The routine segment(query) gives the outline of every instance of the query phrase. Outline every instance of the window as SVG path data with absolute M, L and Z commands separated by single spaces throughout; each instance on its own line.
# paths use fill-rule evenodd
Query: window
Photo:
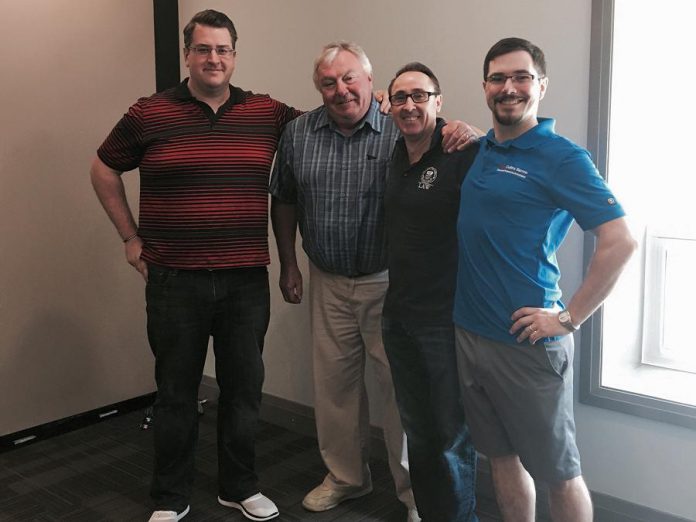
M 643 325 L 642 352 L 642 363 L 674 370 L 696 373 L 696 354 L 693 332 L 694 319 L 691 312 L 692 296 L 696 295 L 696 278 L 693 273 L 696 266 L 696 237 L 684 232 L 678 233 L 673 229 L 664 233 L 648 230 L 646 235 L 645 288 L 643 305 L 646 319 Z M 683 399 L 688 402 L 689 396 Z
M 582 402 L 696 428 L 696 339 L 693 306 L 696 294 L 696 162 L 690 162 L 696 106 L 688 101 L 682 86 L 696 84 L 696 68 L 691 65 L 694 49 L 691 24 L 696 17 L 696 3 L 679 0 L 593 0 L 590 104 L 588 144 L 601 172 L 606 173 L 612 188 L 627 211 L 634 236 L 641 244 L 611 296 L 597 314 L 582 327 L 580 398 Z M 594 239 L 588 234 L 585 241 L 586 262 L 594 250 Z

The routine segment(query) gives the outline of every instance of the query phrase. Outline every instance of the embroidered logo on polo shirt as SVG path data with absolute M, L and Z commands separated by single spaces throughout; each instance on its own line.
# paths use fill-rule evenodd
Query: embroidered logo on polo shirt
M 418 184 L 418 188 L 426 190 L 430 189 L 433 185 L 437 177 L 437 169 L 434 167 L 429 167 L 423 171 L 421 175 L 420 180 Z
M 526 178 L 528 174 L 528 171 L 512 165 L 504 164 L 499 164 L 497 167 L 497 172 L 508 173 L 523 179 L 527 179 Z

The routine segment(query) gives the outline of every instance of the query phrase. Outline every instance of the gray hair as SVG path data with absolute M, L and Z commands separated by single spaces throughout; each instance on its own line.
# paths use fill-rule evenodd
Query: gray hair
M 324 46 L 321 52 L 314 62 L 313 82 L 318 90 L 319 88 L 319 80 L 318 71 L 319 67 L 332 63 L 340 51 L 345 51 L 352 53 L 359 61 L 365 73 L 369 76 L 372 74 L 372 66 L 367 56 L 362 48 L 357 44 L 353 42 L 341 41 L 335 41 Z

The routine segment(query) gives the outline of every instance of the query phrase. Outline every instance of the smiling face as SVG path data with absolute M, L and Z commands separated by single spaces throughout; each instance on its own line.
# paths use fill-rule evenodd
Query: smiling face
M 438 94 L 429 97 L 427 101 L 420 103 L 413 102 L 412 98 L 408 97 L 405 104 L 391 107 L 391 113 L 393 120 L 406 140 L 413 141 L 430 138 L 436 126 L 436 118 L 441 109 L 442 97 Z M 390 90 L 390 95 L 401 94 L 409 95 L 417 92 L 433 92 L 437 91 L 431 79 L 424 73 L 417 71 L 407 71 L 395 78 Z
M 518 50 L 497 57 L 489 62 L 488 77 L 495 75 L 503 75 L 507 76 L 525 74 L 530 74 L 534 76 L 533 80 L 527 84 L 516 83 L 511 79 L 506 79 L 502 85 L 495 85 L 485 80 L 483 85 L 487 104 L 494 116 L 494 127 L 496 134 L 500 131 L 509 137 L 515 137 L 525 132 L 537 124 L 537 113 L 540 100 L 544 97 L 548 82 L 547 77 L 539 78 L 540 74 L 535 68 L 531 55 L 526 51 Z
M 186 48 L 184 52 L 185 63 L 190 72 L 189 88 L 194 95 L 214 96 L 228 89 L 229 82 L 235 67 L 236 59 L 233 53 L 223 58 L 213 51 L 205 55 L 200 55 Z M 220 47 L 233 48 L 231 35 L 227 28 L 219 28 L 197 24 L 193 30 L 190 47 L 206 46 L 213 49 Z
M 366 72 L 357 57 L 352 52 L 341 50 L 330 63 L 323 63 L 317 69 L 317 85 L 330 117 L 342 131 L 352 130 L 368 112 L 372 98 L 372 76 Z

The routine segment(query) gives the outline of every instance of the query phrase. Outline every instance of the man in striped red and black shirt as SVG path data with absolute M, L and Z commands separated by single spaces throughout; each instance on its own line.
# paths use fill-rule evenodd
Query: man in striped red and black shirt
M 231 20 L 225 14 L 208 9 L 194 16 L 184 30 L 184 57 L 191 76 L 176 87 L 137 101 L 122 118 L 99 149 L 91 170 L 91 179 L 97 195 L 124 242 L 127 261 L 146 279 L 148 337 L 156 362 L 157 397 L 154 415 L 155 462 L 151 492 L 156 507 L 150 521 L 177 521 L 188 513 L 194 467 L 194 453 L 197 435 L 197 393 L 206 356 L 209 336 L 213 335 L 217 377 L 220 393 L 218 414 L 219 478 L 219 503 L 240 510 L 248 519 L 266 520 L 279 516 L 275 504 L 259 492 L 254 465 L 254 442 L 264 371 L 261 354 L 269 317 L 267 206 L 269 173 L 280 134 L 287 123 L 300 112 L 269 97 L 244 91 L 229 84 L 235 63 L 237 33 Z M 137 168 L 140 172 L 139 225 L 135 221 L 125 196 L 121 173 Z

